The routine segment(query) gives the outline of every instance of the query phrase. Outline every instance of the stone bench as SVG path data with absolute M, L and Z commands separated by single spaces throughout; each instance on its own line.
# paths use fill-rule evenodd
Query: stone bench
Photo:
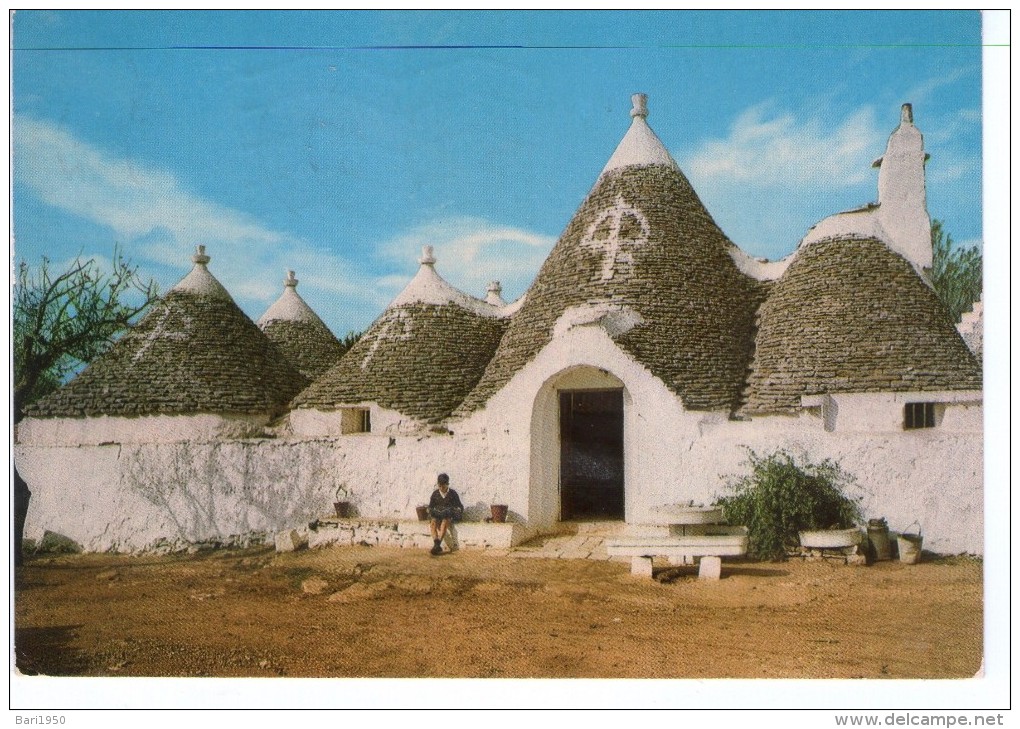
M 657 556 L 668 557 L 673 564 L 678 560 L 699 559 L 699 578 L 719 580 L 721 573 L 721 556 L 741 556 L 746 555 L 748 540 L 746 527 L 717 527 L 709 534 L 678 536 L 664 536 L 660 535 L 620 537 L 606 540 L 606 547 L 609 555 L 631 557 L 631 574 L 652 577 L 652 559 Z
M 452 525 L 455 539 L 459 546 L 470 548 L 486 548 L 509 549 L 526 540 L 528 533 L 524 525 L 516 522 L 507 523 L 460 521 Z M 401 521 L 397 527 L 399 534 L 418 535 L 429 539 L 431 545 L 429 522 L 413 521 Z
M 308 525 L 308 547 L 315 548 L 329 545 L 346 546 L 361 544 L 421 549 L 426 549 L 433 546 L 428 522 L 388 519 L 374 519 L 365 517 L 343 518 L 326 517 L 318 519 Z M 509 549 L 526 540 L 529 534 L 524 525 L 516 522 L 498 523 L 474 522 L 457 522 L 448 534 L 447 546 L 474 549 Z

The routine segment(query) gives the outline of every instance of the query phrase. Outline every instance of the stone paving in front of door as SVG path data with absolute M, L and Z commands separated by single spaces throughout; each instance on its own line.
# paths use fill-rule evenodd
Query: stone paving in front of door
M 539 537 L 504 552 L 506 556 L 513 558 L 582 559 L 629 561 L 629 558 L 614 558 L 609 556 L 605 544 L 606 538 L 620 535 L 628 527 L 621 521 L 601 522 L 592 522 L 562 523 L 561 525 L 567 532 Z
M 512 558 L 583 559 L 609 560 L 604 537 L 584 534 L 560 535 L 536 539 L 507 551 L 507 556 Z

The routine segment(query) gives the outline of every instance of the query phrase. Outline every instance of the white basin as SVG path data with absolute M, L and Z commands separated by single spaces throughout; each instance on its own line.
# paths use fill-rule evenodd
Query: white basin
M 675 504 L 661 506 L 656 509 L 656 513 L 668 523 L 689 525 L 704 524 L 717 524 L 723 521 L 722 509 L 717 507 L 694 506 Z
M 799 532 L 802 547 L 821 549 L 828 548 L 845 548 L 860 544 L 864 534 L 857 528 L 836 530 L 811 530 Z

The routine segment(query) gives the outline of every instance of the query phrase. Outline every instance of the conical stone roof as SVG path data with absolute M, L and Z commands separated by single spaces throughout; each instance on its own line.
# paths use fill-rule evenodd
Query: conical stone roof
M 375 403 L 425 423 L 440 422 L 457 407 L 480 378 L 507 326 L 501 308 L 458 291 L 439 276 L 434 269 L 435 259 L 427 245 L 420 260 L 421 266 L 415 277 L 340 361 L 294 400 L 293 407 L 332 410 L 344 405 Z
M 28 414 L 35 417 L 135 416 L 139 415 L 216 413 L 229 414 L 275 414 L 283 411 L 288 401 L 308 383 L 281 355 L 278 349 L 237 306 L 225 289 L 205 267 L 210 259 L 199 245 L 193 270 L 152 307 L 145 317 L 104 354 L 66 386 L 36 403 Z
M 733 409 L 739 404 L 752 349 L 754 313 L 765 292 L 762 284 L 739 271 L 728 251 L 732 245 L 707 212 L 691 185 L 646 122 L 645 96 L 635 94 L 631 127 L 543 265 L 482 378 L 457 413 L 464 415 L 481 407 L 552 340 L 556 323 L 570 308 L 581 313 L 617 312 L 623 325 L 610 328 L 616 344 L 665 383 L 690 410 Z
M 756 348 L 744 410 L 748 413 L 792 412 L 800 408 L 801 395 L 847 392 L 889 392 L 981 389 L 981 367 L 955 329 L 947 311 L 907 260 L 876 239 L 827 240 L 803 246 L 760 310 Z
M 273 303 L 257 323 L 266 336 L 277 345 L 282 355 L 305 377 L 311 382 L 335 364 L 343 354 L 343 347 L 327 326 L 296 291 L 298 282 L 293 271 L 288 271 L 284 283 L 284 291 L 278 300 Z

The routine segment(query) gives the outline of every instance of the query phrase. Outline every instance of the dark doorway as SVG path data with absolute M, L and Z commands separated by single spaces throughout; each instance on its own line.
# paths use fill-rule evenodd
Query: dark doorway
M 607 390 L 578 390 L 560 391 L 560 427 L 561 451 L 560 491 L 562 520 L 595 519 L 624 519 L 624 509 L 623 389 Z

